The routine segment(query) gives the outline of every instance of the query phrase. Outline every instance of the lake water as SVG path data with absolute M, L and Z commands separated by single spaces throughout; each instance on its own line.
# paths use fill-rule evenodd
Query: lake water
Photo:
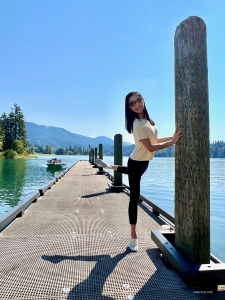
M 54 178 L 55 174 L 51 172 L 47 171 L 46 161 L 53 156 L 40 156 L 38 158 L 32 159 L 0 159 L 0 217 L 2 216 L 27 196 L 38 190 Z M 210 179 L 211 225 L 211 252 L 220 259 L 225 262 L 225 207 L 225 159 L 210 159 Z M 142 178 L 141 185 L 141 194 L 172 215 L 174 215 L 174 158 L 161 158 L 155 157 L 150 163 L 148 169 Z M 88 160 L 88 156 L 54 156 L 61 159 L 66 162 L 68 167 L 72 165 L 79 160 Z M 105 156 L 104 160 L 109 163 L 114 163 L 114 158 Z M 123 183 L 128 185 L 128 180 L 127 175 L 123 175 Z M 128 157 L 123 157 L 123 165 L 127 164 Z M 107 171 L 113 175 L 112 169 Z

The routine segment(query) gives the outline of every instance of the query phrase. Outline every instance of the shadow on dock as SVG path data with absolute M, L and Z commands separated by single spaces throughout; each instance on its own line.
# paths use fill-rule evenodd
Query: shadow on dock
M 71 289 L 66 299 L 70 300 L 75 299 L 90 299 L 90 297 L 94 295 L 94 299 L 113 300 L 121 297 L 116 293 L 111 292 L 112 297 L 104 295 L 103 292 L 104 286 L 107 279 L 114 270 L 119 262 L 125 258 L 128 255 L 133 253 L 128 247 L 125 251 L 113 257 L 109 255 L 96 255 L 84 256 L 80 255 L 76 256 L 52 255 L 54 256 L 43 255 L 42 259 L 46 260 L 54 264 L 57 264 L 66 260 L 75 261 L 94 262 L 95 260 L 96 264 L 89 274 L 88 278 L 79 283 Z M 166 299 L 181 299 L 180 297 L 184 296 L 183 300 L 189 295 L 189 299 L 196 299 L 195 291 L 188 289 L 184 283 L 182 289 L 176 287 L 173 282 L 170 283 L 165 275 L 165 270 L 161 262 L 160 253 L 157 248 L 152 249 L 147 249 L 146 252 L 150 261 L 154 266 L 155 272 L 153 273 L 149 269 L 149 279 L 133 296 L 137 299 L 165 299 L 165 294 L 169 297 Z M 161 285 L 164 278 L 166 283 L 163 289 Z M 127 271 L 128 270 L 124 270 L 124 276 Z M 112 287 L 112 291 L 116 289 Z M 130 291 L 132 295 L 132 287 Z
M 68 295 L 67 299 L 76 299 L 73 297 L 77 296 L 78 297 L 82 295 L 82 300 L 86 296 L 88 300 L 91 294 L 97 297 L 95 298 L 112 300 L 115 299 L 104 295 L 102 295 L 103 288 L 106 280 L 110 275 L 113 271 L 119 262 L 127 255 L 132 253 L 128 247 L 124 252 L 116 255 L 117 256 L 112 257 L 106 254 L 104 255 L 82 256 L 83 255 L 73 256 L 54 255 L 52 256 L 42 255 L 42 259 L 46 260 L 54 264 L 57 264 L 65 260 L 78 261 L 84 261 L 88 262 L 93 261 L 97 261 L 94 267 L 90 273 L 87 279 L 78 284 L 72 289 L 70 291 Z
M 104 195 L 108 193 L 106 190 L 106 192 L 102 192 L 85 195 L 82 195 L 81 198 L 90 198 Z

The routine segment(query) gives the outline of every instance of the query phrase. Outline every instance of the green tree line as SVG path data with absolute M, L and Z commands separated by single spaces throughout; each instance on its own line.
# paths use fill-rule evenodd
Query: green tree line
M 49 145 L 46 145 L 46 147 L 42 147 L 37 145 L 32 146 L 31 144 L 28 145 L 29 153 L 33 154 L 36 153 L 46 154 L 67 155 L 89 155 L 89 152 L 90 146 L 87 148 L 79 146 L 75 146 L 73 147 L 71 146 L 64 148 L 55 149 Z M 218 141 L 211 144 L 210 145 L 210 157 L 213 158 L 225 158 L 225 142 L 223 141 Z M 171 147 L 164 149 L 155 153 L 155 157 L 174 157 L 174 147 Z M 105 146 L 105 148 L 103 144 L 103 147 L 104 155 L 110 156 L 114 156 L 114 146 Z M 123 156 L 129 156 L 133 150 L 134 149 L 134 145 L 131 145 L 123 147 Z
M 51 146 L 49 145 L 47 145 L 44 147 L 36 145 L 32 146 L 29 142 L 28 147 L 28 152 L 31 154 L 39 153 L 42 154 L 47 154 L 66 155 L 89 155 L 89 148 L 85 148 L 80 146 L 73 146 L 75 147 L 70 146 L 65 148 L 61 148 L 55 149 Z
M 225 142 L 223 141 L 218 141 L 216 142 L 212 142 L 214 143 L 210 144 L 210 157 L 215 158 L 225 158 Z
M 0 118 L 0 152 L 3 152 L 4 156 L 7 157 L 15 157 L 17 154 L 22 155 L 26 155 L 27 153 L 27 136 L 24 116 L 20 108 L 17 104 L 14 104 L 14 106 L 9 114 L 3 113 L 1 117 Z
M 213 158 L 225 158 L 225 142 L 221 140 L 222 141 L 216 141 L 210 144 L 210 157 Z M 156 157 L 174 157 L 174 146 L 158 151 L 156 151 L 155 156 Z M 133 150 L 134 149 L 134 145 L 130 145 L 123 148 L 123 155 L 125 156 L 129 156 Z M 112 153 L 108 155 L 113 155 L 113 150 Z

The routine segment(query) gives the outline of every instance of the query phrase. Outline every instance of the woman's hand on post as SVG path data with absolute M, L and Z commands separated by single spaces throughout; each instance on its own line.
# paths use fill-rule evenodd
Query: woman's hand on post
M 177 127 L 175 132 L 173 136 L 173 139 L 172 140 L 173 144 L 176 144 L 182 135 L 182 129 L 178 129 L 178 127 Z

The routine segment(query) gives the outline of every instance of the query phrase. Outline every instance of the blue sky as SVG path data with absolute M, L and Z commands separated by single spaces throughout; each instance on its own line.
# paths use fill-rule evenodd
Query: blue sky
M 225 140 L 225 88 L 225 0 L 219 0 L 128 0 L 31 0 L 0 0 L 0 38 L 1 42 L 0 53 L 0 115 L 4 112 L 9 113 L 15 102 L 20 106 L 27 121 L 43 125 L 61 127 L 72 132 L 90 137 L 105 136 L 113 139 L 115 134 L 122 133 L 124 141 L 133 142 L 133 137 L 126 132 L 124 122 L 124 97 L 131 90 L 139 90 L 144 97 L 150 116 L 155 122 L 158 128 L 160 137 L 173 135 L 175 125 L 174 82 L 174 36 L 176 28 L 181 22 L 190 16 L 197 16 L 203 19 L 207 27 L 207 37 L 209 80 L 210 128 L 210 141 Z

